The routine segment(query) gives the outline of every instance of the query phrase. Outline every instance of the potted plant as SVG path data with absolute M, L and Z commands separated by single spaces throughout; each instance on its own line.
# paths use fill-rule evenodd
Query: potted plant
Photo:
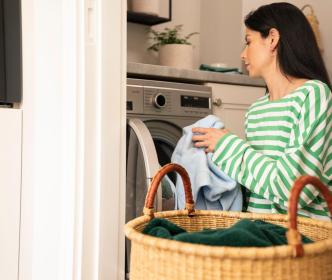
M 194 32 L 184 36 L 179 33 L 181 33 L 182 25 L 178 25 L 173 28 L 166 27 L 163 31 L 157 31 L 153 29 L 150 29 L 149 32 L 151 35 L 152 45 L 147 49 L 159 52 L 159 64 L 161 65 L 179 68 L 184 68 L 193 69 L 193 48 L 192 44 L 188 41 L 192 36 L 198 34 L 198 32 Z

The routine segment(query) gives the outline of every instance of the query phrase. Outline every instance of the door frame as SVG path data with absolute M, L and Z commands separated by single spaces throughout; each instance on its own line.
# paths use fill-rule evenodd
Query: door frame
M 125 219 L 125 190 L 126 74 L 126 1 L 118 0 L 60 0 L 56 1 L 22 0 L 23 103 L 18 105 L 23 111 L 21 222 L 18 280 L 74 280 L 124 279 L 124 240 L 123 227 Z

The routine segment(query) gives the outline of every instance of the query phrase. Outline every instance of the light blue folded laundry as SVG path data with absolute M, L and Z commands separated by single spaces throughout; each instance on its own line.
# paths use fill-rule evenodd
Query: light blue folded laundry
M 218 167 L 211 161 L 212 153 L 206 154 L 203 148 L 195 148 L 192 141 L 192 127 L 219 128 L 223 128 L 224 126 L 220 119 L 213 115 L 210 115 L 183 129 L 183 135 L 180 139 L 173 153 L 171 160 L 173 163 L 177 163 L 183 166 L 188 171 L 192 186 L 192 191 L 196 209 L 211 210 L 221 210 L 242 211 L 242 196 L 241 187 L 238 183 L 217 168 Z M 176 192 L 176 209 L 183 209 L 185 206 L 185 198 L 182 180 L 177 173 Z

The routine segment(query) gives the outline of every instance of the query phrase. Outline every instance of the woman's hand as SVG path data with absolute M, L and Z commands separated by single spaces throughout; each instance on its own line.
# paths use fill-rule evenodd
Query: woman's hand
M 195 147 L 205 147 L 205 152 L 214 152 L 216 145 L 220 138 L 230 132 L 226 129 L 206 128 L 205 128 L 196 127 L 191 130 L 194 134 L 192 138 Z

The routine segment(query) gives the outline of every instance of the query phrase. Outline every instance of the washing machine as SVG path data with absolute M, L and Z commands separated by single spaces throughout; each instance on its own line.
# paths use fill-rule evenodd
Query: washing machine
M 126 183 L 126 222 L 138 216 L 141 216 L 148 187 L 154 174 L 157 172 L 160 167 L 170 162 L 172 154 L 178 141 L 182 135 L 182 128 L 192 124 L 198 120 L 212 113 L 212 97 L 211 88 L 206 86 L 184 83 L 180 83 L 127 78 L 127 167 L 126 174 L 127 178 Z M 175 174 L 168 174 L 167 178 L 163 180 L 161 185 L 158 190 L 155 208 L 157 211 L 166 210 L 174 210 L 175 204 L 173 191 L 171 185 L 175 185 L 176 178 Z M 130 247 L 127 243 L 127 255 L 129 255 Z

